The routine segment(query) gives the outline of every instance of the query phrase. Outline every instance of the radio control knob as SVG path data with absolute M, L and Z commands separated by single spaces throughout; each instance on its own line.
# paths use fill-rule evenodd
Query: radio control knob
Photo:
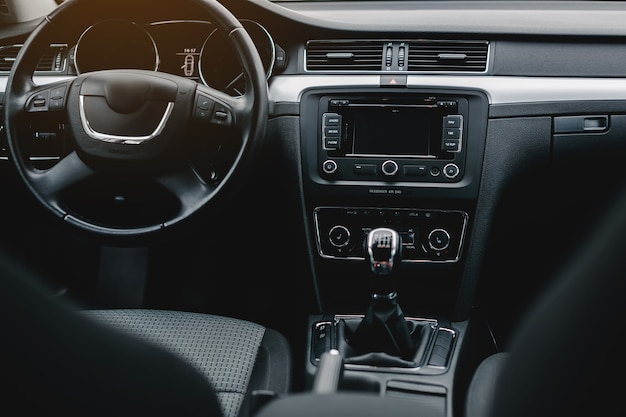
M 350 241 L 350 232 L 348 228 L 342 225 L 334 225 L 330 230 L 328 236 L 330 243 L 337 248 L 341 248 L 347 246 Z
M 443 172 L 446 177 L 450 179 L 454 179 L 455 178 L 459 175 L 460 171 L 458 166 L 457 165 L 453 163 L 448 163 L 450 164 L 445 165 L 443 169 Z
M 395 175 L 398 171 L 398 165 L 395 161 L 391 160 L 386 160 L 388 161 L 383 162 L 381 168 L 383 174 L 387 176 L 391 176 Z
M 323 172 L 327 174 L 332 174 L 336 171 L 338 167 L 336 162 L 332 160 L 327 160 L 323 163 L 322 168 Z

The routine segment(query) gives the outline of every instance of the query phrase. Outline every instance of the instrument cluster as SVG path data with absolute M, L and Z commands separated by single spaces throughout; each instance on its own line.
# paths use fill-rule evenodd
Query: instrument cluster
M 76 45 L 74 53 L 74 64 L 78 73 L 111 69 L 136 69 L 160 71 L 177 75 L 191 79 L 234 96 L 242 95 L 245 91 L 244 73 L 235 53 L 229 43 L 211 22 L 190 20 L 163 21 L 142 25 L 127 20 L 115 19 L 101 21 L 91 26 L 82 33 Z M 242 19 L 241 23 L 252 39 L 258 50 L 268 78 L 272 74 L 276 57 L 276 45 L 268 31 L 260 24 L 252 20 Z

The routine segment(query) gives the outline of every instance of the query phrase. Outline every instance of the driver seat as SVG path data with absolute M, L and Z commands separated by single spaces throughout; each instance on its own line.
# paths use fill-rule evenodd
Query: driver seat
M 189 416 L 244 417 L 252 414 L 254 403 L 253 392 L 284 394 L 291 389 L 292 361 L 290 347 L 285 337 L 276 331 L 246 320 L 200 313 L 143 309 L 85 310 L 53 296 L 44 282 L 25 265 L 6 251 L 0 251 L 0 323 L 3 334 L 0 351 L 3 362 L 1 377 L 4 387 L 0 396 L 5 408 L 16 410 L 19 415 L 46 414 L 104 416 Z

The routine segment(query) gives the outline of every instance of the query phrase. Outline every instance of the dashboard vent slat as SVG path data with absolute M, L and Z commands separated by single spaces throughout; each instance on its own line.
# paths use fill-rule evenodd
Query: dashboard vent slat
M 42 56 L 36 68 L 36 72 L 62 72 L 65 70 L 65 66 L 68 50 L 67 45 L 57 44 L 52 44 L 46 52 Z M 15 45 L 0 46 L 0 72 L 10 72 L 17 56 L 22 46 L 21 44 L 13 44 Z
M 382 66 L 382 61 L 383 46 L 382 41 L 349 41 L 308 41 L 306 51 L 306 69 L 310 71 L 380 71 Z
M 427 40 L 409 41 L 408 64 L 408 71 L 419 72 L 485 72 L 487 69 L 488 53 L 488 43 L 485 41 L 449 41 Z
M 0 46 L 0 71 L 5 72 L 9 72 L 12 67 L 16 57 L 21 47 L 20 45 L 11 45 L 9 46 Z

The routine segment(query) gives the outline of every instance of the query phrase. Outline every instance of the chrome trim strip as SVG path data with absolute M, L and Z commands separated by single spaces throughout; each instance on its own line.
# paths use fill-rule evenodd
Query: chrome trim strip
M 111 143 L 115 143 L 131 145 L 137 145 L 153 139 L 160 134 L 161 134 L 172 112 L 174 104 L 173 102 L 169 102 L 162 118 L 156 128 L 151 134 L 143 136 L 120 136 L 98 132 L 93 129 L 87 120 L 84 109 L 84 97 L 82 94 L 79 98 L 79 107 L 80 117 L 83 128 L 88 135 L 93 139 Z
M 542 77 L 486 76 L 408 75 L 407 80 L 409 88 L 473 89 L 482 91 L 487 95 L 490 104 L 504 104 L 595 100 L 626 100 L 626 78 L 588 78 Z M 276 102 L 285 102 L 298 103 L 306 90 L 317 88 L 337 88 L 344 87 L 351 88 L 380 87 L 380 75 L 318 75 L 298 74 L 296 75 L 276 75 L 270 78 L 269 90 L 270 99 Z M 43 85 L 72 78 L 72 76 L 35 76 L 34 80 L 37 85 Z M 8 77 L 0 77 L 0 93 L 5 91 Z
M 483 91 L 487 96 L 490 104 L 502 104 L 597 100 L 626 100 L 626 78 L 588 78 L 542 77 L 485 76 L 410 75 L 407 78 L 408 88 L 468 89 Z M 298 74 L 294 75 L 276 75 L 271 78 L 269 84 L 269 98 L 275 102 L 285 102 L 298 103 L 306 90 L 317 88 L 368 88 L 380 87 L 380 75 L 319 75 Z M 38 86 L 74 78 L 70 76 L 35 76 L 34 81 Z M 0 93 L 5 91 L 8 78 L 0 76 Z
M 542 77 L 486 76 L 415 75 L 407 75 L 407 88 L 403 88 L 402 91 L 413 88 L 467 89 L 480 90 L 486 94 L 491 104 L 505 104 L 520 103 L 589 100 L 626 100 L 626 78 L 588 78 Z M 321 75 L 300 74 L 296 75 L 277 75 L 272 78 L 270 84 L 270 98 L 276 102 L 298 102 L 305 91 L 315 88 L 336 88 L 345 87 L 349 88 L 380 87 L 380 74 L 364 75 Z

